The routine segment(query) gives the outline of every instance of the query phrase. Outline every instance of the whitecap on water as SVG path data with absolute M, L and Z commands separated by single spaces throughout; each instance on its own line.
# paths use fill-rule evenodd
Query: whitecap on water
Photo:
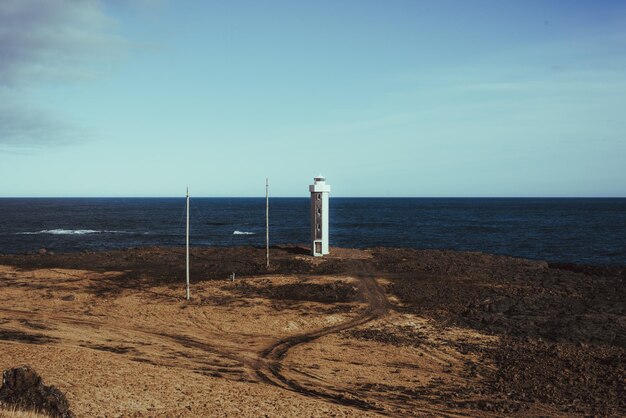
M 250 232 L 244 231 L 235 230 L 233 233 L 233 235 L 255 235 L 255 233 L 254 232 Z
M 100 231 L 102 230 L 80 229 L 50 229 L 46 230 L 42 230 L 33 232 L 19 232 L 15 235 L 36 235 L 40 234 L 63 235 L 80 235 L 100 233 L 129 233 L 126 231 L 118 231 L 108 230 Z

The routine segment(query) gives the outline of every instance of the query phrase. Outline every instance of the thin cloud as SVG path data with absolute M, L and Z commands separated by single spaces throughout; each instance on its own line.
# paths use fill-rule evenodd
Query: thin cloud
M 10 100 L 0 105 L 0 151 L 6 151 L 20 149 L 36 150 L 38 148 L 50 145 L 65 145 L 74 142 L 79 139 L 82 129 L 62 121 L 45 111 L 22 105 L 16 101 Z
M 113 33 L 117 23 L 107 15 L 99 2 L 91 0 L 82 1 L 64 0 L 51 2 L 46 0 L 10 0 L 0 3 L 0 84 L 7 87 L 20 87 L 42 81 L 69 81 L 83 78 L 90 73 L 104 60 L 109 61 L 119 57 L 126 51 L 127 43 L 123 38 Z
M 16 102 L 14 98 L 28 93 L 28 89 L 32 89 L 43 83 L 73 82 L 97 77 L 102 68 L 109 68 L 129 51 L 129 42 L 115 33 L 117 22 L 106 13 L 103 2 L 95 0 L 5 0 L 0 3 L 0 142 L 1 148 L 42 146 L 46 144 L 61 144 L 72 142 L 78 135 L 71 123 L 60 121 L 47 113 Z

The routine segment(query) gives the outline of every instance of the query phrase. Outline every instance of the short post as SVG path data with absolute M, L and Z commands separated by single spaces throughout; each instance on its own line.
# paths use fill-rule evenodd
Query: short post
M 186 299 L 190 301 L 190 288 L 189 267 L 189 202 L 190 204 L 189 197 L 189 191 L 187 187 L 186 200 Z
M 270 268 L 269 242 L 269 187 L 268 178 L 266 178 L 266 268 Z

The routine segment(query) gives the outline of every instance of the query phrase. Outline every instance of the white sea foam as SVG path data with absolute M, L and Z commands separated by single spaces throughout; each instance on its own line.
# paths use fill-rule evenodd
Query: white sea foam
M 62 235 L 81 235 L 103 233 L 130 233 L 126 231 L 103 230 L 79 229 L 51 229 L 47 230 L 43 230 L 32 232 L 19 232 L 15 235 L 37 235 L 41 234 Z
M 257 233 L 244 231 L 235 230 L 233 233 L 233 235 L 254 235 Z

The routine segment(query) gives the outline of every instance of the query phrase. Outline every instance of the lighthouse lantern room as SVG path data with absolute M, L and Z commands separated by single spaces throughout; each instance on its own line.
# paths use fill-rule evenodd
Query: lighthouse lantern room
M 330 185 L 326 184 L 326 178 L 320 175 L 314 178 L 314 184 L 310 185 L 309 188 L 311 195 L 311 229 L 312 251 L 312 256 L 320 256 L 329 254 L 329 201 Z

